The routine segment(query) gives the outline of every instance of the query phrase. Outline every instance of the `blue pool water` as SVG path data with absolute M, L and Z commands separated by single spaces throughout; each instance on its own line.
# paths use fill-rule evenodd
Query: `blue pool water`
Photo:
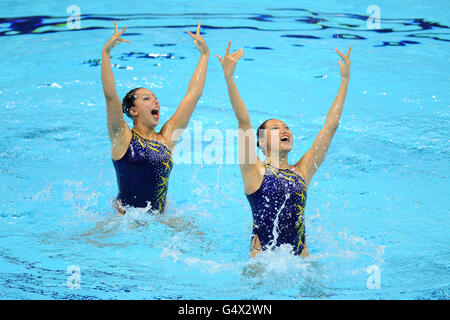
M 448 182 L 450 153 L 449 138 L 449 66 L 450 16 L 445 0 L 429 5 L 424 1 L 376 2 L 381 14 L 380 29 L 369 29 L 366 22 L 371 2 L 347 1 L 327 1 L 320 5 L 313 1 L 251 1 L 243 6 L 242 1 L 150 1 L 146 3 L 125 1 L 110 6 L 103 1 L 41 1 L 35 4 L 3 0 L 0 9 L 0 59 L 3 69 L 0 85 L 0 299 L 448 299 L 450 291 Z M 286 247 L 249 259 L 251 212 L 244 194 L 238 164 L 219 163 L 179 163 L 174 166 L 169 185 L 167 214 L 157 217 L 137 211 L 122 217 L 114 215 L 110 202 L 118 193 L 106 127 L 106 110 L 100 79 L 100 49 L 112 34 L 114 18 L 121 27 L 129 25 L 124 37 L 133 43 L 118 45 L 111 53 L 119 96 L 138 85 L 154 90 L 162 106 L 161 124 L 176 110 L 200 55 L 185 30 L 194 30 L 199 20 L 211 53 L 205 90 L 186 133 L 194 139 L 203 139 L 193 128 L 218 129 L 223 133 L 237 127 L 216 53 L 223 56 L 228 40 L 233 40 L 232 50 L 243 48 L 244 56 L 238 63 L 235 79 L 255 126 L 272 116 L 287 122 L 294 134 L 294 148 L 290 155 L 291 162 L 303 155 L 313 142 L 336 95 L 340 81 L 335 47 L 345 52 L 352 45 L 352 74 L 340 126 L 327 156 L 310 185 L 306 210 L 306 227 L 311 256 L 304 259 L 290 255 Z M 81 8 L 81 29 L 67 29 L 67 7 L 74 4 Z M 192 157 L 201 155 L 211 142 L 203 141 L 203 149 L 192 151 Z M 237 150 L 226 149 L 223 154 L 234 156 Z M 79 275 L 79 288 L 70 280 Z M 70 274 L 73 265 L 80 273 Z

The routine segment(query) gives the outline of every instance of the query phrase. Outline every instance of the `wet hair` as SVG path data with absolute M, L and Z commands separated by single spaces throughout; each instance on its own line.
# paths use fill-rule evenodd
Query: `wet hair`
M 131 119 L 133 118 L 129 112 L 129 111 L 133 106 L 134 108 L 134 102 L 136 98 L 135 94 L 138 89 L 143 89 L 142 87 L 138 87 L 129 91 L 122 100 L 122 106 L 124 115 L 125 114 Z
M 265 120 L 258 128 L 256 135 L 257 139 L 257 147 L 260 148 L 259 144 L 260 132 L 261 131 L 265 130 L 267 125 L 268 121 L 272 120 L 276 120 L 274 118 L 270 118 L 270 119 Z

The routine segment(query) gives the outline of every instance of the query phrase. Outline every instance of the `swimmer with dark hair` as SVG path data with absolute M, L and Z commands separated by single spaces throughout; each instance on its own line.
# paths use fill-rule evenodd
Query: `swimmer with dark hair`
M 233 74 L 238 60 L 243 56 L 243 49 L 230 53 L 231 40 L 223 58 L 217 55 L 222 66 L 228 90 L 229 97 L 238 122 L 239 131 L 238 136 L 239 144 L 238 149 L 240 168 L 244 186 L 244 190 L 252 211 L 253 219 L 253 229 L 250 248 L 250 256 L 253 257 L 264 250 L 278 247 L 285 244 L 290 245 L 294 254 L 308 257 L 309 253 L 307 246 L 304 214 L 308 187 L 313 176 L 323 161 L 339 124 L 346 96 L 350 75 L 350 60 L 351 46 L 346 55 L 335 49 L 344 62 L 338 61 L 342 79 L 337 95 L 328 113 L 325 124 L 316 137 L 312 146 L 293 166 L 288 163 L 288 155 L 293 146 L 293 135 L 289 128 L 283 121 L 276 119 L 268 119 L 261 124 L 257 132 L 257 146 L 265 156 L 265 160 L 261 161 L 258 157 L 255 146 L 253 131 L 247 109 L 241 98 L 233 78 Z
M 128 92 L 121 102 L 117 93 L 110 58 L 110 51 L 118 44 L 122 42 L 130 43 L 122 37 L 127 27 L 119 32 L 117 24 L 114 20 L 115 28 L 114 34 L 102 48 L 101 78 L 106 101 L 108 134 L 111 142 L 111 152 L 113 164 L 116 172 L 119 191 L 114 205 L 120 214 L 125 214 L 127 207 L 142 208 L 147 208 L 149 212 L 162 213 L 165 209 L 169 177 L 173 166 L 172 152 L 181 134 L 188 124 L 191 116 L 203 92 L 206 78 L 209 55 L 209 48 L 200 32 L 201 22 L 197 27 L 196 34 L 186 31 L 192 38 L 197 48 L 200 52 L 200 58 L 193 75 L 189 83 L 186 95 L 182 99 L 176 111 L 168 121 L 164 124 L 159 132 L 154 131 L 159 124 L 160 112 L 160 104 L 153 91 L 145 88 L 136 88 Z M 133 127 L 131 130 L 124 120 L 124 114 L 133 120 Z

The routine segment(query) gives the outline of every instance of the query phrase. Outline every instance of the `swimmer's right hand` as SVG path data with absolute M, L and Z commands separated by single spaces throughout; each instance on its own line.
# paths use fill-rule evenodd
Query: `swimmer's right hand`
M 113 35 L 103 47 L 102 50 L 108 53 L 112 50 L 111 49 L 115 47 L 118 43 L 123 42 L 129 43 L 131 42 L 122 38 L 121 37 L 123 33 L 124 33 L 127 28 L 127 26 L 120 32 L 118 32 L 118 27 L 116 21 L 114 21 L 115 27 L 115 31 Z
M 230 54 L 230 50 L 231 42 L 230 40 L 224 58 L 222 59 L 220 55 L 216 55 L 218 58 L 223 68 L 225 76 L 229 76 L 233 75 L 237 62 L 243 55 L 243 51 L 244 50 L 240 49 Z

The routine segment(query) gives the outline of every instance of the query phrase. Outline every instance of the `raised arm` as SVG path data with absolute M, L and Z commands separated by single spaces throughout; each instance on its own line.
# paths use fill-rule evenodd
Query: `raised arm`
M 243 51 L 241 48 L 230 55 L 231 40 L 227 48 L 226 53 L 223 60 L 221 56 L 217 55 L 223 68 L 229 96 L 234 112 L 238 121 L 238 150 L 240 167 L 244 185 L 245 193 L 250 194 L 256 191 L 261 184 L 263 176 L 260 171 L 263 166 L 257 155 L 254 138 L 254 135 L 247 109 L 239 93 L 233 78 L 233 74 L 238 60 L 243 56 Z
M 337 49 L 335 50 L 343 60 L 344 66 L 339 59 L 338 61 L 342 78 L 338 93 L 328 112 L 325 124 L 315 139 L 313 145 L 296 164 L 300 171 L 305 175 L 305 179 L 307 186 L 308 186 L 313 176 L 325 158 L 326 154 L 327 153 L 333 137 L 338 127 L 346 96 L 350 75 L 350 55 L 352 47 L 350 46 L 346 56 Z
M 113 35 L 103 47 L 102 49 L 102 53 L 101 76 L 103 89 L 106 101 L 107 111 L 107 122 L 109 138 L 112 144 L 113 154 L 115 145 L 123 138 L 123 135 L 129 133 L 125 130 L 131 131 L 123 118 L 122 103 L 117 93 L 113 74 L 111 66 L 110 55 L 110 51 L 119 43 L 124 42 L 131 43 L 121 37 L 127 28 L 126 26 L 121 32 L 118 32 L 118 27 L 116 22 L 114 20 L 115 27 L 115 31 Z
M 172 149 L 176 144 L 179 137 L 188 124 L 191 116 L 203 92 L 206 78 L 208 61 L 209 59 L 209 49 L 203 37 L 200 33 L 200 29 L 201 23 L 198 23 L 197 30 L 195 35 L 188 31 L 187 32 L 194 40 L 194 42 L 201 54 L 199 61 L 193 75 L 190 80 L 186 94 L 179 105 L 174 115 L 166 122 L 161 130 L 161 134 L 171 142 Z

